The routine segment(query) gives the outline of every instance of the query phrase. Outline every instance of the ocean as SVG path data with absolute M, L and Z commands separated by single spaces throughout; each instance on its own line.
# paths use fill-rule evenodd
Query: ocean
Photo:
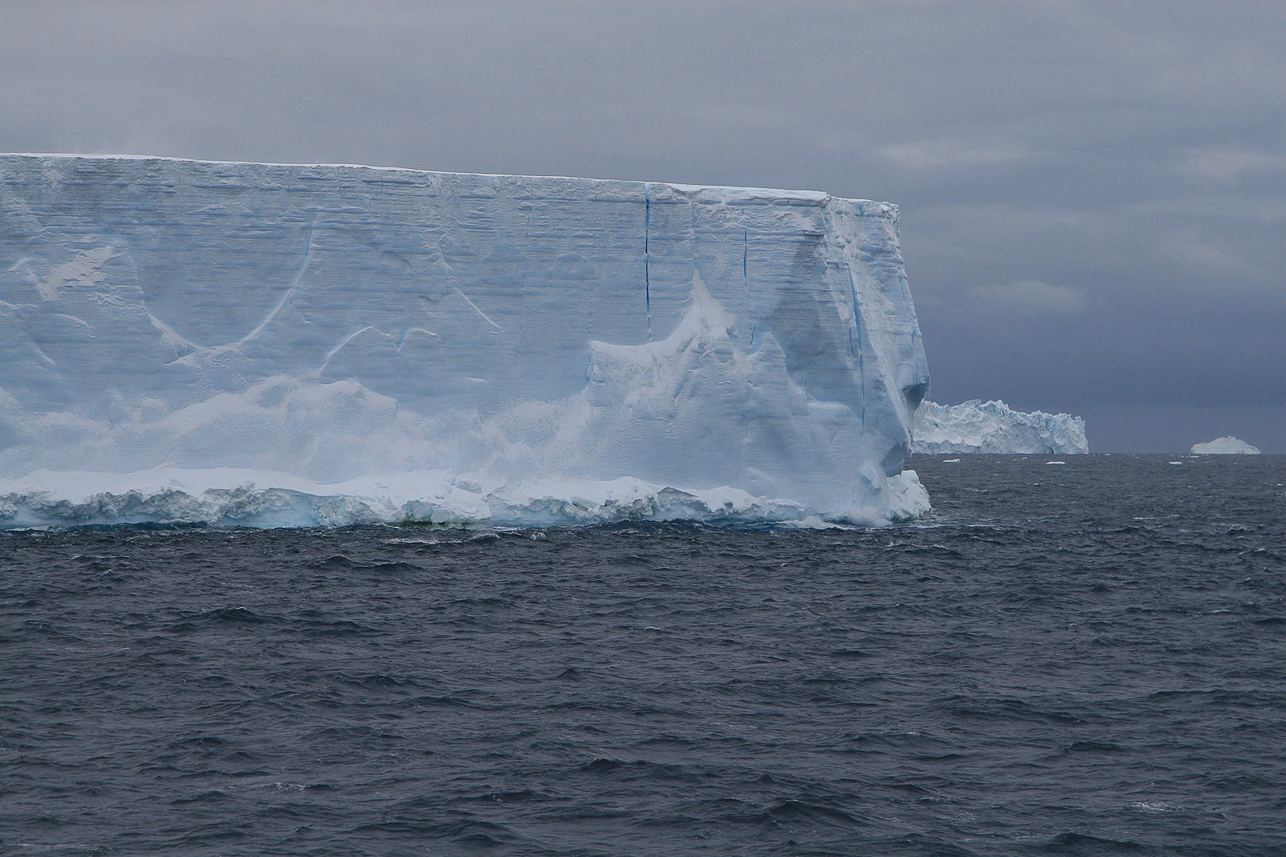
M 1286 855 L 1286 456 L 1082 456 L 915 456 L 935 512 L 914 524 L 871 530 L 742 529 L 643 523 L 538 530 L 98 528 L 0 533 L 0 854 L 115 855 Z

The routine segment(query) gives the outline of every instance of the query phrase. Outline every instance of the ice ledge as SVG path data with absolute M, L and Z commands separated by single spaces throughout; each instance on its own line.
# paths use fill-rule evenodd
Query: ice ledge
M 473 480 L 443 471 L 374 474 L 336 484 L 318 484 L 288 473 L 228 468 L 198 469 L 160 468 L 128 474 L 38 471 L 20 479 L 0 480 L 0 529 L 91 526 L 149 523 L 255 527 L 299 527 L 383 524 L 458 527 L 512 526 L 531 527 L 598 524 L 625 521 L 688 521 L 726 525 L 768 525 L 809 528 L 888 525 L 912 520 L 930 511 L 928 496 L 914 471 L 903 471 L 862 508 L 823 512 L 791 500 L 759 497 L 734 487 L 685 490 L 634 479 L 537 481 L 513 485 Z

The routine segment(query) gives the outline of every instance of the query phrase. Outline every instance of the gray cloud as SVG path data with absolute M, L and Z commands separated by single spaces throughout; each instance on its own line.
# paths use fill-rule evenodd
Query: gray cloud
M 1097 449 L 1182 448 L 1164 420 L 1131 422 L 1131 413 L 1194 414 L 1271 452 L 1286 452 L 1286 427 L 1263 416 L 1286 408 L 1286 285 L 1286 116 L 1286 5 L 1251 0 L 1227 7 L 1185 0 L 998 2 L 721 0 L 638 4 L 603 0 L 531 2 L 162 2 L 158 0 L 7 3 L 0 35 L 0 150 L 126 152 L 243 160 L 356 162 L 470 171 L 564 174 L 812 188 L 897 201 L 903 208 L 903 241 L 940 402 L 1003 396 L 1016 406 L 1093 413 L 1104 429 L 1090 432 Z

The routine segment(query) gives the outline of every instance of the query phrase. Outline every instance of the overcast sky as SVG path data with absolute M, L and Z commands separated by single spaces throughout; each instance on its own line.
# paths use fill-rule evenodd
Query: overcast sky
M 1286 453 L 1286 2 L 923 0 L 675 2 L 199 2 L 4 0 L 0 14 L 0 151 L 131 153 L 232 160 L 360 163 L 458 171 L 566 175 L 818 189 L 842 196 L 886 199 L 901 205 L 903 248 L 939 402 L 1002 398 L 1015 407 L 1083 414 L 1094 451 L 1184 451 L 1193 443 L 1231 432 L 1269 452 Z

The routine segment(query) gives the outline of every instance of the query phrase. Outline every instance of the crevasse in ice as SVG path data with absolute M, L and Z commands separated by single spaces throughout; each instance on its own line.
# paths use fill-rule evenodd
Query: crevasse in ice
M 928 385 L 926 362 L 899 251 L 895 206 L 810 192 L 561 178 L 475 175 L 350 166 L 251 164 L 129 157 L 2 155 L 0 176 L 0 526 L 129 521 L 195 521 L 262 526 L 414 521 L 544 525 L 628 518 L 881 523 L 926 511 L 927 497 L 905 462 L 913 414 Z

